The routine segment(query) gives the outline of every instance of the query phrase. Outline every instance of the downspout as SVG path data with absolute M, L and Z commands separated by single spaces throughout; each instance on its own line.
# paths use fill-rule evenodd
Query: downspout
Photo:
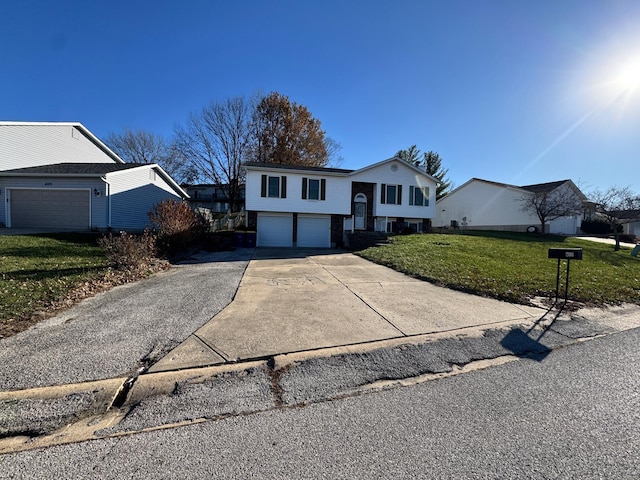
M 110 193 L 111 187 L 110 183 L 107 181 L 106 177 L 101 177 L 105 184 L 105 194 L 107 198 L 107 230 L 111 232 L 111 197 Z

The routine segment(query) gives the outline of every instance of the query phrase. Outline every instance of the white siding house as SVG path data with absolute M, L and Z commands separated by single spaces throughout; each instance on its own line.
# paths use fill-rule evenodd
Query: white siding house
M 356 170 L 307 167 L 274 164 L 246 163 L 246 205 L 248 226 L 257 230 L 257 246 L 268 246 L 329 247 L 345 244 L 345 233 L 380 231 L 387 232 L 409 229 L 422 232 L 428 229 L 435 214 L 435 192 L 437 180 L 419 169 L 396 157 Z
M 434 226 L 486 230 L 527 231 L 530 227 L 540 230 L 540 220 L 533 212 L 523 211 L 523 199 L 541 192 L 552 194 L 568 192 L 575 195 L 576 203 L 583 204 L 587 199 L 570 180 L 523 186 L 510 185 L 476 178 L 473 178 L 461 186 L 455 189 L 437 202 L 436 209 L 436 220 Z M 578 234 L 583 215 L 581 211 L 548 222 L 546 229 L 549 233 L 566 234 Z
M 0 212 L 0 224 L 10 228 L 20 227 L 59 230 L 141 230 L 149 225 L 148 212 L 157 202 L 171 198 L 179 200 L 189 196 L 156 164 L 126 164 L 121 159 L 80 124 L 58 123 L 30 123 L 0 122 L 0 199 L 4 200 Z

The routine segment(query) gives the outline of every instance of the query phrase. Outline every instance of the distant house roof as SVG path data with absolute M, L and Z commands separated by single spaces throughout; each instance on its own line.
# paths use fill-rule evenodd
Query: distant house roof
M 97 176 L 118 171 L 126 170 L 142 166 L 147 164 L 138 164 L 134 163 L 126 164 L 115 163 L 111 164 L 107 163 L 59 163 L 55 164 L 30 167 L 1 171 L 0 175 L 36 175 L 40 174 L 45 175 L 80 175 Z
M 528 191 L 535 194 L 542 193 L 547 193 L 551 192 L 562 185 L 568 183 L 583 201 L 587 201 L 587 197 L 583 193 L 571 180 L 565 180 L 520 186 L 492 181 L 474 177 L 448 193 L 445 197 L 449 196 L 453 193 L 456 192 L 472 182 L 481 182 L 503 188 Z
M 529 191 L 533 193 L 546 193 L 550 192 L 554 190 L 563 184 L 572 181 L 570 180 L 563 180 L 561 181 L 550 182 L 530 185 L 522 186 L 518 187 L 520 188 Z
M 292 170 L 313 171 L 317 172 L 330 173 L 350 174 L 355 170 L 321 167 L 306 166 L 298 165 L 280 164 L 276 163 L 256 162 L 246 162 L 244 165 L 245 167 L 256 168 L 275 169 Z

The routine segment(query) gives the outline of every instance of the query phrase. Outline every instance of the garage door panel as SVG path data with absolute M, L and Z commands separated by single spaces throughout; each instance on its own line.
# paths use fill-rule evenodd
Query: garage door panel
M 32 228 L 42 228 L 83 230 L 89 228 L 90 204 L 90 194 L 88 190 L 58 190 L 36 189 L 12 189 L 10 196 L 11 227 Z
M 329 248 L 331 245 L 331 220 L 329 216 L 307 216 L 299 215 L 297 223 L 297 247 Z
M 292 247 L 293 218 L 292 215 L 272 215 L 258 214 L 257 225 L 257 246 L 262 247 Z

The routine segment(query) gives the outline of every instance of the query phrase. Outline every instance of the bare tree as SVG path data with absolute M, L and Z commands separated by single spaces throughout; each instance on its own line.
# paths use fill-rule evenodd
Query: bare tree
M 124 129 L 122 133 L 110 133 L 104 142 L 127 163 L 157 164 L 178 182 L 183 181 L 188 172 L 184 170 L 184 161 L 178 153 L 174 151 L 161 135 L 157 135 L 140 129 Z
M 235 97 L 219 102 L 214 101 L 197 112 L 191 114 L 185 126 L 177 128 L 174 148 L 178 150 L 202 180 L 213 182 L 221 187 L 229 200 L 232 210 L 236 205 L 244 179 L 242 164 L 245 160 L 249 151 L 253 108 L 253 102 L 243 97 Z
M 553 189 L 551 184 L 546 184 L 534 185 L 522 188 L 528 189 L 531 192 L 523 195 L 520 199 L 521 206 L 520 211 L 528 213 L 535 214 L 539 219 L 542 233 L 545 233 L 545 223 L 562 217 L 576 215 L 582 212 L 585 199 L 582 194 L 569 179 Z
M 327 153 L 328 163 L 327 165 L 333 168 L 339 168 L 344 160 L 343 158 L 339 153 L 342 148 L 341 144 L 336 141 L 330 137 L 325 137 L 324 144 L 325 142 L 325 148 Z
M 617 187 L 613 186 L 604 191 L 596 190 L 590 194 L 590 198 L 595 204 L 595 209 L 596 215 L 607 222 L 615 237 L 615 251 L 620 250 L 620 239 L 621 227 L 625 224 L 640 221 L 640 196 L 633 193 L 629 187 Z

